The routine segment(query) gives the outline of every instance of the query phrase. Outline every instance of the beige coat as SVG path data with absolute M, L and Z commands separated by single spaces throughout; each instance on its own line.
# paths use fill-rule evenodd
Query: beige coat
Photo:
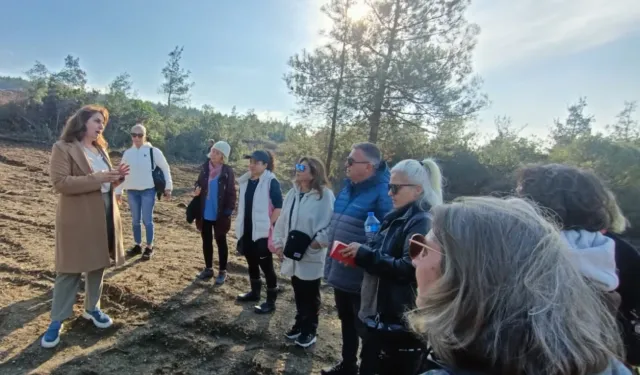
M 93 174 L 88 160 L 79 141 L 71 142 L 59 141 L 53 146 L 50 163 L 50 177 L 55 191 L 60 194 L 56 217 L 56 245 L 55 268 L 58 273 L 80 273 L 109 267 L 113 258 L 117 266 L 124 264 L 124 251 L 122 239 L 122 226 L 118 206 L 114 199 L 112 214 L 114 221 L 115 248 L 109 249 L 108 240 L 105 207 L 101 191 L 101 184 Z M 104 154 L 105 159 L 111 169 L 111 163 L 108 155 Z M 111 192 L 113 200 L 113 187 Z

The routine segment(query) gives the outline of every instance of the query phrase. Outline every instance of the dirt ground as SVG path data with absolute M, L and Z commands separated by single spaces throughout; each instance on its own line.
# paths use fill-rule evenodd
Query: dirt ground
M 175 188 L 173 201 L 159 201 L 155 213 L 157 255 L 150 261 L 128 260 L 124 267 L 107 269 L 101 308 L 115 320 L 114 327 L 101 331 L 80 317 L 83 292 L 79 292 L 75 318 L 67 321 L 58 348 L 47 350 L 39 347 L 39 341 L 48 324 L 54 278 L 54 228 L 57 197 L 52 191 L 48 175 L 49 148 L 43 148 L 0 142 L 0 374 L 317 374 L 321 368 L 338 360 L 340 351 L 339 325 L 330 288 L 323 288 L 323 303 L 318 342 L 314 347 L 304 350 L 287 341 L 283 334 L 292 324 L 295 308 L 290 282 L 284 278 L 279 279 L 284 291 L 279 297 L 276 314 L 261 317 L 253 313 L 253 304 L 238 304 L 234 297 L 248 289 L 246 261 L 236 254 L 234 233 L 230 233 L 229 279 L 223 287 L 195 281 L 195 276 L 203 266 L 200 237 L 195 227 L 186 222 L 184 208 L 190 198 L 187 192 L 196 177 L 195 166 L 173 165 L 172 172 Z M 122 208 L 126 245 L 132 244 L 130 213 L 126 201 Z

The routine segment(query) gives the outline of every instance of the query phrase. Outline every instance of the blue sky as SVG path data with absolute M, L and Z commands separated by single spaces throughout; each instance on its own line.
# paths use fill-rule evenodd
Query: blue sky
M 294 118 L 295 99 L 288 94 L 282 78 L 288 57 L 304 48 L 311 48 L 320 42 L 317 31 L 328 24 L 319 11 L 322 0 L 191 0 L 182 2 L 169 0 L 111 0 L 98 6 L 75 0 L 56 1 L 42 0 L 0 0 L 3 16 L 0 25 L 0 75 L 20 75 L 39 60 L 53 70 L 60 68 L 67 53 L 79 56 L 92 87 L 104 88 L 118 73 L 130 72 L 139 97 L 152 100 L 163 100 L 157 92 L 162 80 L 161 73 L 167 54 L 176 45 L 184 45 L 184 66 L 189 69 L 196 84 L 192 92 L 192 105 L 209 104 L 226 113 L 235 105 L 241 112 L 251 108 L 262 116 Z M 640 1 L 634 0 L 476 0 L 469 11 L 469 19 L 479 24 L 482 30 L 475 54 L 476 71 L 484 80 L 483 90 L 489 95 L 492 105 L 480 113 L 478 126 L 482 132 L 492 132 L 494 116 L 509 115 L 517 125 L 528 124 L 525 134 L 544 134 L 554 118 L 564 116 L 567 105 L 586 95 L 598 129 L 612 121 L 625 100 L 640 100 Z

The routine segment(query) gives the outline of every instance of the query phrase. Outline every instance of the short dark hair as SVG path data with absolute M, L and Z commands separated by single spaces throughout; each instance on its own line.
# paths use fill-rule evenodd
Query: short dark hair
M 356 149 L 361 150 L 367 159 L 374 167 L 378 167 L 382 161 L 382 154 L 378 146 L 372 143 L 368 142 L 363 142 L 352 145 L 352 149 Z
M 549 210 L 554 219 L 566 230 L 574 229 L 595 232 L 607 229 L 611 226 L 612 218 L 608 208 L 610 198 L 606 187 L 602 181 L 592 172 L 574 167 L 558 164 L 526 166 L 518 171 L 517 178 L 520 196 L 531 199 L 543 208 Z

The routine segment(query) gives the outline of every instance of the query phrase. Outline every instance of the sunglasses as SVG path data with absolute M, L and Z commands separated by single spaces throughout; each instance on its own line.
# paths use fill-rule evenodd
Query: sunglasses
M 396 195 L 402 187 L 413 186 L 417 186 L 413 184 L 388 184 L 388 189 L 391 193 L 392 195 Z
M 424 251 L 426 256 L 430 250 L 437 253 L 443 255 L 441 252 L 427 245 L 426 237 L 421 234 L 414 234 L 409 241 L 409 255 L 412 260 L 417 259 Z
M 369 162 L 367 161 L 357 161 L 352 158 L 353 157 L 348 157 L 347 160 L 347 165 L 350 166 L 354 165 L 355 164 L 369 164 Z
M 142 138 L 144 135 L 145 134 L 135 133 L 130 133 L 131 137 L 136 138 Z
M 300 172 L 304 172 L 307 168 L 305 165 L 301 164 L 296 164 L 295 166 L 295 170 Z

